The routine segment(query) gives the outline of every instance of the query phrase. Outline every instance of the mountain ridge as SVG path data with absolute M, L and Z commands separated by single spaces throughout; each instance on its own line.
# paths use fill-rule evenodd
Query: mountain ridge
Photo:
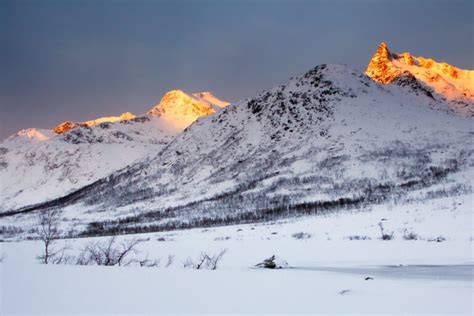
M 240 222 L 265 220 L 337 209 L 341 207 L 360 207 L 396 196 L 400 199 L 466 192 L 470 191 L 469 178 L 472 173 L 472 158 L 474 151 L 470 141 L 472 120 L 443 109 L 444 103 L 425 94 L 414 93 L 413 87 L 401 85 L 380 85 L 361 73 L 347 67 L 338 65 L 320 65 L 286 83 L 265 91 L 254 97 L 236 103 L 211 116 L 201 118 L 177 136 L 153 157 L 135 163 L 58 200 L 24 210 L 29 212 L 53 206 L 62 209 L 68 226 L 81 227 L 81 234 L 141 232 Z
M 172 105 L 179 111 L 172 113 L 162 113 L 158 115 L 146 114 L 139 116 L 126 112 L 120 116 L 100 118 L 79 123 L 67 122 L 50 130 L 37 129 L 33 128 L 20 131 L 0 143 L 0 172 L 1 182 L 0 199 L 2 208 L 17 208 L 62 196 L 126 166 L 156 153 L 167 144 L 186 127 L 201 116 L 216 113 L 209 103 L 201 102 L 182 92 L 187 97 Z M 160 102 L 162 109 L 167 107 L 166 103 Z M 176 124 L 182 114 L 183 119 Z
M 421 79 L 428 73 L 400 66 L 393 60 L 411 61 L 407 54 L 393 55 L 383 44 L 369 63 L 376 61 L 390 79 L 386 83 L 343 65 L 319 65 L 302 74 L 252 97 L 219 109 L 202 103 L 197 106 L 213 114 L 203 116 L 154 147 L 154 153 L 113 168 L 108 175 L 95 178 L 76 190 L 71 190 L 57 198 L 39 200 L 35 203 L 3 204 L 3 224 L 14 213 L 20 224 L 28 219 L 29 214 L 52 208 L 62 209 L 65 230 L 76 236 L 143 232 L 271 220 L 338 210 L 367 208 L 381 202 L 401 203 L 415 199 L 428 199 L 472 192 L 470 180 L 474 175 L 474 150 L 472 142 L 472 116 L 461 108 L 462 102 L 449 100 Z M 79 127 L 64 134 L 65 140 L 74 143 L 87 139 L 86 144 L 95 146 L 105 142 L 115 133 L 115 126 L 132 126 L 136 123 L 155 124 L 157 120 L 169 118 L 174 123 L 177 105 L 184 100 L 193 105 L 201 99 L 213 99 L 207 94 L 190 95 L 178 90 L 172 90 L 147 115 L 115 123 L 100 123 L 94 128 Z M 189 113 L 193 114 L 196 107 L 190 106 Z
M 468 116 L 474 116 L 474 70 L 467 70 L 456 67 L 444 62 L 438 62 L 432 59 L 414 56 L 408 52 L 398 54 L 390 52 L 386 42 L 380 43 L 365 69 L 365 74 L 377 82 L 385 85 L 395 83 L 399 77 L 410 75 L 418 80 L 420 86 L 424 86 L 424 90 L 429 90 L 433 96 L 446 102 L 451 109 L 458 113 Z
M 184 121 L 180 126 L 188 125 L 199 116 L 213 114 L 212 109 L 215 113 L 215 106 L 219 109 L 229 105 L 229 103 L 221 100 L 212 95 L 210 92 L 200 92 L 192 94 L 188 94 L 181 90 L 176 89 L 166 92 L 161 101 L 150 109 L 144 115 L 149 114 L 159 116 L 166 112 L 166 108 L 173 107 L 174 120 L 181 119 Z M 132 120 L 138 116 L 130 112 L 125 112 L 118 116 L 102 117 L 81 122 L 67 121 L 63 122 L 52 128 L 52 131 L 58 134 L 64 133 L 76 127 L 91 127 L 103 123 L 110 123 L 120 121 Z M 211 106 L 212 110 L 208 108 L 206 108 Z M 169 104 L 170 102 L 174 105 Z

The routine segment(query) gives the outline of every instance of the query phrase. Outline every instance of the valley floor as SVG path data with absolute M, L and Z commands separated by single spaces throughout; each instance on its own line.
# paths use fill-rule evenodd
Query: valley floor
M 6 256 L 0 267 L 0 315 L 21 314 L 63 315 L 68 314 L 100 315 L 107 314 L 207 314 L 211 313 L 254 314 L 258 315 L 275 313 L 286 314 L 304 313 L 343 314 L 452 314 L 473 315 L 473 297 L 472 196 L 468 196 L 427 201 L 422 204 L 380 206 L 358 212 L 334 214 L 266 224 L 233 226 L 138 235 L 146 240 L 140 244 L 136 256 L 162 259 L 159 267 L 113 267 L 58 265 L 43 265 L 36 263 L 35 256 L 42 252 L 39 241 L 28 241 L 0 243 L 0 252 Z M 182 264 L 189 258 L 196 259 L 201 252 L 216 253 L 222 249 L 228 249 L 216 271 L 185 269 Z M 254 269 L 255 264 L 274 254 L 287 261 L 291 268 L 278 270 Z M 73 255 L 89 242 L 105 238 L 87 238 L 57 242 L 68 244 Z M 379 221 L 387 233 L 393 232 L 393 240 L 380 240 Z M 174 263 L 165 268 L 168 255 L 174 256 Z M 137 236 L 121 236 L 120 239 L 129 239 Z M 410 231 L 413 240 L 406 240 Z

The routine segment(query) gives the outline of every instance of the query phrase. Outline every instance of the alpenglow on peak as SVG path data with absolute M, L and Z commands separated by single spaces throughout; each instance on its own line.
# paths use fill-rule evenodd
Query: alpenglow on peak
M 421 57 L 417 57 L 408 52 L 398 54 L 390 52 L 386 43 L 381 42 L 370 60 L 364 73 L 375 81 L 385 85 L 392 83 L 398 78 L 405 76 L 412 76 L 437 95 L 439 98 L 456 103 L 456 109 L 468 116 L 474 116 L 474 70 L 467 70 L 456 67 L 445 62 L 438 62 L 432 59 Z

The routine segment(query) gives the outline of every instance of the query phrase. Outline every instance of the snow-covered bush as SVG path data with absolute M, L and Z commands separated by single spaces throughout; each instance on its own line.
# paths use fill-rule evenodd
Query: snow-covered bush
M 380 239 L 383 240 L 392 240 L 394 237 L 394 232 L 388 233 L 385 232 L 382 222 L 379 222 L 379 226 L 381 231 L 381 235 Z
M 404 233 L 403 238 L 405 240 L 418 240 L 419 238 L 419 237 L 416 233 L 412 231 L 408 231 L 407 229 L 404 229 Z
M 255 267 L 258 268 L 275 269 L 279 269 L 288 268 L 289 266 L 287 262 L 281 258 L 274 255 L 270 256 L 272 257 L 266 259 L 262 262 L 257 264 Z
M 428 242 L 442 242 L 446 241 L 446 238 L 440 235 L 440 236 L 433 238 L 428 239 Z

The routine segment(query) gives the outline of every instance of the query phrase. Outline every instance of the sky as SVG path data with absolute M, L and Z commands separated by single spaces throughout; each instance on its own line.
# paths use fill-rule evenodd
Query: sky
M 166 91 L 179 88 L 187 92 L 211 91 L 219 98 L 233 102 L 252 96 L 322 63 L 341 63 L 363 70 L 380 41 L 385 41 L 393 52 L 409 51 L 413 54 L 444 61 L 464 69 L 474 69 L 474 12 L 474 1 L 446 0 L 397 1 L 381 0 L 310 1 L 254 0 L 178 1 L 66 0 L 0 0 L 0 140 L 23 128 L 50 128 L 65 120 L 82 121 L 98 117 L 116 115 L 128 111 L 141 115 L 158 102 Z

